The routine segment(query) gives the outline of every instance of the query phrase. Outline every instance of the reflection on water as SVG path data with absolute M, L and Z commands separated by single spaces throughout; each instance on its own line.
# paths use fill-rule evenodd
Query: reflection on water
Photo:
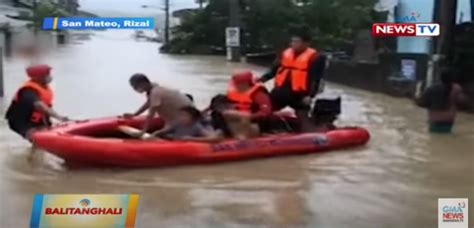
M 29 160 L 29 145 L 8 130 L 4 121 L 0 122 L 0 173 L 2 204 L 10 206 L 1 208 L 0 227 L 28 227 L 33 193 L 140 193 L 142 198 L 138 219 L 139 227 L 253 227 L 257 226 L 280 227 L 378 227 L 437 227 L 437 197 L 474 197 L 474 146 L 474 116 L 461 115 L 454 136 L 435 136 L 426 134 L 425 114 L 407 101 L 330 84 L 327 93 L 343 94 L 344 104 L 340 124 L 365 126 L 372 132 L 372 141 L 365 147 L 330 153 L 277 158 L 206 166 L 197 166 L 157 169 L 138 169 L 132 170 L 116 169 L 66 170 L 61 165 L 61 160 L 45 153 L 37 153 Z M 133 41 L 127 32 L 98 32 L 88 41 L 61 47 L 42 57 L 44 61 L 54 66 L 54 86 L 57 95 L 56 106 L 58 110 L 75 118 L 88 118 L 115 115 L 136 109 L 144 99 L 129 88 L 128 77 L 135 72 L 143 72 L 158 82 L 193 94 L 199 106 L 203 107 L 215 93 L 225 91 L 227 77 L 233 70 L 247 68 L 262 73 L 265 69 L 249 65 L 226 63 L 223 57 L 159 55 L 157 44 Z M 23 70 L 28 61 L 16 58 L 6 61 L 7 98 L 0 101 L 0 109 L 5 110 L 14 91 L 24 80 Z M 470 220 L 474 220 L 472 210 Z

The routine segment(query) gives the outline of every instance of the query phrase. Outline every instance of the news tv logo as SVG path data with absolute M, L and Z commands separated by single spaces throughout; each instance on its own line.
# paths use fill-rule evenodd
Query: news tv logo
M 468 228 L 468 198 L 438 198 L 438 228 Z
M 426 37 L 435 36 L 440 36 L 440 25 L 436 23 L 376 23 L 372 25 L 372 35 L 375 36 L 422 36 Z

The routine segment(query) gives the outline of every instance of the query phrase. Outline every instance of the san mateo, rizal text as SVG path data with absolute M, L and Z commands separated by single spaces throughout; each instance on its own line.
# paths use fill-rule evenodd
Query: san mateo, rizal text
M 46 30 L 73 30 L 96 29 L 154 29 L 154 19 L 149 17 L 141 18 L 82 18 L 55 17 L 53 18 L 44 18 L 42 28 Z

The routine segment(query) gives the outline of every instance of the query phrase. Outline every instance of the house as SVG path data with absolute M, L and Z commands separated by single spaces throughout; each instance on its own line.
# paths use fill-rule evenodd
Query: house
M 402 19 L 414 13 L 416 21 L 408 21 L 411 22 L 433 22 L 434 20 L 435 6 L 436 0 L 399 0 L 399 1 L 395 9 L 395 18 L 389 18 L 394 22 L 398 22 Z M 402 53 L 409 53 L 430 54 L 431 52 L 432 43 L 431 38 L 411 37 L 399 37 L 397 43 L 397 52 Z M 464 22 L 472 21 L 472 5 L 473 0 L 456 0 L 458 1 L 456 22 L 459 24 Z
M 180 25 L 183 18 L 193 14 L 194 13 L 195 13 L 200 9 L 182 9 L 174 11 L 173 10 L 172 16 L 175 25 Z
M 13 34 L 19 31 L 19 30 L 26 29 L 28 22 L 19 20 L 12 19 L 9 15 L 14 15 L 19 13 L 18 8 L 14 8 L 12 4 L 4 3 L 0 3 L 0 47 L 5 55 L 10 55 L 13 36 Z
M 35 4 L 47 2 L 45 3 L 51 3 L 69 14 L 74 15 L 78 14 L 78 10 L 79 6 L 78 0 L 12 0 L 15 5 L 22 7 L 31 9 L 35 7 Z
M 454 31 L 450 31 L 453 35 L 453 40 L 451 40 L 449 52 L 446 57 L 446 61 L 451 69 L 455 71 L 456 79 L 461 83 L 466 93 L 474 97 L 474 79 L 472 73 L 474 70 L 474 38 L 472 40 L 474 27 L 474 0 L 457 0 L 456 18 L 455 19 L 456 24 Z M 439 0 L 400 0 L 395 10 L 395 19 L 399 19 L 414 12 L 417 15 L 416 22 L 433 22 L 436 9 Z M 430 56 L 434 53 L 433 46 L 433 41 L 437 38 L 419 37 L 398 37 L 397 44 L 397 52 L 401 55 L 409 56 L 410 54 L 414 56 Z M 430 67 L 424 67 L 425 61 L 413 63 L 427 70 L 421 71 L 422 75 L 415 80 L 426 82 L 425 84 L 430 84 L 437 79 L 430 69 Z M 428 66 L 432 63 L 429 58 L 425 60 Z M 404 69 L 403 62 L 399 68 Z M 440 31 L 442 33 L 449 31 Z M 474 100 L 471 102 L 474 104 Z

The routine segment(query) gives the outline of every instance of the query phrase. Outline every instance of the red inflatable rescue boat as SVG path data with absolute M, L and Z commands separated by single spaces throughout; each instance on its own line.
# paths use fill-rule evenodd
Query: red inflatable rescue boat
M 121 118 L 107 118 L 94 120 L 72 122 L 55 126 L 50 129 L 34 133 L 33 138 L 34 143 L 41 148 L 64 159 L 67 164 L 74 165 L 99 166 L 144 167 L 152 167 L 177 165 L 222 162 L 273 156 L 312 153 L 352 147 L 367 143 L 370 137 L 368 131 L 362 128 L 354 127 L 342 128 L 324 133 L 282 134 L 246 140 L 230 140 L 217 143 L 198 143 L 194 142 L 126 139 L 118 129 L 122 124 L 138 128 L 143 124 L 143 119 L 126 120 Z M 161 124 L 157 119 L 154 127 L 158 129 Z

